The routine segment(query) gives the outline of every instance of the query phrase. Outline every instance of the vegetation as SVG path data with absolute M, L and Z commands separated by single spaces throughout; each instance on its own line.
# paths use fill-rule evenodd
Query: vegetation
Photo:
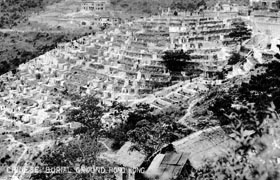
M 163 61 L 163 63 L 169 71 L 171 75 L 171 80 L 174 80 L 182 76 L 182 72 L 189 76 L 193 76 L 197 74 L 201 73 L 198 69 L 198 64 L 190 61 L 191 59 L 190 55 L 182 50 L 176 50 L 174 51 L 166 51 L 162 57 Z
M 232 53 L 232 54 L 229 59 L 228 64 L 229 65 L 234 65 L 240 62 L 241 63 L 246 61 L 246 58 L 239 53 Z
M 187 65 L 188 65 L 188 61 L 190 61 L 191 60 L 190 55 L 185 52 L 182 50 L 179 50 L 175 51 L 168 51 L 164 52 L 163 58 L 163 62 L 164 64 L 171 73 L 175 73 L 179 72 L 184 71 Z
M 276 6 L 279 10 L 280 8 L 280 0 L 277 0 L 276 2 Z
M 38 12 L 42 10 L 48 5 L 56 3 L 62 1 L 60 0 L 39 0 L 41 1 L 33 0 L 1 0 L 0 3 L 0 28 L 10 28 L 16 26 L 22 22 L 26 22 L 30 13 Z
M 100 136 L 100 130 L 102 130 L 103 126 L 101 120 L 101 119 L 105 112 L 105 107 L 102 105 L 101 100 L 96 98 L 92 95 L 88 96 L 86 96 L 72 103 L 75 108 L 68 112 L 66 121 L 71 123 L 72 122 L 80 123 L 82 126 L 75 131 L 73 135 L 78 135 L 85 134 L 89 133 L 90 137 L 94 140 L 97 141 L 98 136 Z
M 45 7 L 52 4 L 60 2 L 62 0 L 39 0 L 41 1 L 33 0 L 0 0 L 0 38 L 1 42 L 0 49 L 0 74 L 5 73 L 15 68 L 20 64 L 39 56 L 55 48 L 57 43 L 70 41 L 71 40 L 83 36 L 92 31 L 93 30 L 68 31 L 61 29 L 54 29 L 50 28 L 46 25 L 37 24 L 33 25 L 32 23 L 28 22 L 28 17 L 33 13 L 38 13 L 41 11 L 45 10 Z M 46 30 L 42 32 L 30 31 L 30 30 L 37 26 L 43 27 Z M 23 28 L 25 30 L 17 30 Z M 10 30 L 6 29 L 13 28 Z M 17 28 L 20 26 L 21 28 Z
M 56 47 L 57 43 L 70 41 L 71 40 L 76 39 L 86 34 L 79 32 L 72 32 L 74 33 L 66 32 L 55 32 L 49 31 L 51 32 L 8 32 L 4 33 L 0 32 L 0 38 L 1 42 L 0 47 L 0 74 L 3 74 L 17 67 L 22 63 L 24 63 L 49 51 Z
M 100 179 L 104 178 L 104 174 L 100 173 L 79 173 L 76 171 L 85 166 L 102 166 L 107 167 L 111 164 L 97 157 L 103 151 L 101 137 L 108 137 L 114 139 L 113 148 L 118 149 L 127 141 L 131 141 L 136 145 L 131 149 L 136 149 L 150 155 L 161 148 L 164 145 L 170 143 L 191 133 L 190 130 L 183 129 L 183 127 L 176 122 L 175 115 L 173 110 L 165 112 L 165 114 L 161 112 L 157 112 L 147 104 L 140 104 L 135 107 L 137 108 L 130 108 L 116 102 L 110 107 L 105 106 L 101 101 L 93 96 L 88 96 L 78 100 L 73 103 L 74 108 L 67 113 L 67 122 L 72 122 L 79 123 L 81 126 L 77 129 L 73 131 L 72 139 L 64 142 L 56 142 L 55 146 L 43 153 L 37 165 L 44 167 L 69 167 L 69 173 L 61 173 L 33 174 L 31 178 L 35 180 L 58 179 L 92 179 L 93 177 L 96 179 Z M 111 115 L 117 122 L 114 127 L 108 129 L 100 122 L 103 115 L 110 109 Z M 106 177 L 113 178 L 114 174 L 106 174 Z
M 276 107 L 276 111 L 279 112 L 280 104 L 279 84 L 280 79 L 278 68 L 280 67 L 280 63 L 276 61 L 272 61 L 274 62 L 263 66 L 267 69 L 265 73 L 257 75 L 252 77 L 249 83 L 244 83 L 240 86 L 236 86 L 228 90 L 230 91 L 223 92 L 221 96 L 217 98 L 210 108 L 209 110 L 211 110 L 219 121 L 221 125 L 229 125 L 232 121 L 229 117 L 233 115 L 238 119 L 242 120 L 244 125 L 244 129 L 249 130 L 256 130 L 261 124 L 266 116 L 266 109 L 270 106 L 270 102 L 274 102 Z
M 203 6 L 206 7 L 207 7 L 207 5 L 205 1 L 204 0 L 198 1 L 185 1 L 179 0 L 174 0 L 171 4 L 170 6 L 172 9 L 176 9 L 186 11 L 194 11 L 198 9 Z
M 200 1 L 194 0 L 111 0 L 112 8 L 114 9 L 121 10 L 130 14 L 138 14 L 142 16 L 144 15 L 157 14 L 161 12 L 162 8 L 166 8 L 170 7 L 173 9 L 192 11 L 196 10 L 203 6 L 208 7 L 212 7 L 217 3 L 221 2 L 222 1 L 214 0 L 198 0 Z M 239 4 L 244 5 L 249 4 L 249 0 L 243 1 L 245 0 L 236 0 L 233 2 Z M 224 0 L 224 3 L 228 1 Z
M 262 179 L 279 179 L 280 176 L 279 171 L 280 167 L 277 163 L 277 158 L 279 158 L 279 149 L 280 145 L 279 140 L 280 136 L 279 125 L 280 120 L 278 114 L 280 110 L 279 91 L 279 70 L 280 64 L 277 60 L 267 64 L 258 66 L 257 69 L 266 69 L 263 73 L 252 76 L 250 80 L 239 85 L 234 81 L 235 85 L 226 90 L 221 90 L 222 88 L 215 89 L 204 99 L 202 103 L 214 115 L 209 119 L 216 119 L 218 124 L 222 126 L 235 143 L 234 147 L 230 147 L 230 151 L 226 153 L 224 157 L 218 158 L 210 162 L 204 167 L 198 170 L 193 171 L 192 175 L 192 179 L 245 179 L 243 180 Z M 209 107 L 204 103 L 210 103 Z M 211 113 L 206 113 L 210 116 Z
M 94 179 L 99 180 L 103 180 L 104 178 L 108 178 L 113 179 L 114 175 L 109 173 L 102 173 L 101 170 L 95 169 L 86 169 L 86 167 L 109 167 L 111 163 L 100 159 L 96 159 L 97 154 L 102 150 L 102 146 L 94 141 L 88 136 L 76 138 L 68 143 L 66 144 L 61 143 L 57 143 L 53 148 L 46 151 L 40 160 L 41 162 L 36 166 L 47 167 L 67 167 L 67 171 L 66 169 L 65 172 L 41 173 L 32 175 L 31 179 L 38 180 L 51 180 L 49 179 L 64 180 L 66 179 L 71 180 L 75 180 L 79 179 L 88 180 Z M 109 172 L 107 168 L 106 171 Z
M 260 180 L 276 180 L 280 178 L 280 172 L 279 174 L 280 167 L 277 163 L 277 158 L 279 158 L 280 146 L 279 140 L 280 136 L 279 125 L 280 120 L 278 114 L 275 110 L 275 107 L 272 102 L 272 106 L 267 110 L 267 116 L 262 124 L 257 130 L 262 134 L 251 134 L 243 129 L 243 121 L 238 119 L 232 119 L 233 121 L 237 121 L 238 126 L 233 125 L 234 132 L 230 135 L 236 143 L 236 147 L 233 147 L 224 157 L 216 159 L 212 162 L 208 162 L 206 166 L 196 171 L 193 171 L 191 179 L 204 179 L 208 180 L 221 179 L 229 179 Z
M 252 76 L 249 82 L 234 86 L 227 91 L 221 90 L 211 95 L 212 102 L 208 110 L 213 112 L 213 116 L 235 142 L 235 146 L 223 157 L 208 163 L 204 168 L 197 170 L 193 170 L 192 179 L 279 179 L 278 168 L 275 163 L 275 159 L 279 154 L 279 149 L 280 145 L 279 140 L 279 119 L 278 115 L 280 108 L 279 88 L 280 82 L 280 76 L 279 71 L 280 63 L 276 61 L 268 64 L 260 66 L 266 69 L 265 73 Z M 102 165 L 107 162 L 102 161 L 96 157 L 102 150 L 100 142 L 100 137 L 105 136 L 114 139 L 113 148 L 118 149 L 127 141 L 132 141 L 135 145 L 133 148 L 143 152 L 149 156 L 160 149 L 165 145 L 190 134 L 192 131 L 184 128 L 177 122 L 179 115 L 175 112 L 181 112 L 183 109 L 172 109 L 169 111 L 157 111 L 146 104 L 139 104 L 134 108 L 127 107 L 122 104 L 116 102 L 110 107 L 103 105 L 101 101 L 93 96 L 89 96 L 72 103 L 76 108 L 70 111 L 67 116 L 67 122 L 77 122 L 81 124 L 80 128 L 74 131 L 73 140 L 65 144 L 57 143 L 54 149 L 47 152 L 41 157 L 41 163 L 46 166 L 68 166 L 73 167 L 71 177 L 67 174 L 35 174 L 33 179 L 76 179 L 104 178 L 101 174 L 80 173 L 75 173 L 75 163 L 87 166 L 91 164 Z M 101 118 L 106 112 L 110 112 L 116 123 L 114 126 L 108 129 L 103 126 L 101 122 Z M 260 162 L 265 162 L 263 166 Z
M 169 112 L 167 110 L 165 113 L 161 112 L 155 112 L 153 108 L 146 104 L 140 104 L 134 109 L 129 109 L 125 108 L 124 109 L 122 105 L 118 105 L 118 109 L 123 109 L 113 114 L 121 119 L 121 123 L 116 126 L 109 131 L 109 137 L 114 139 L 113 148 L 116 149 L 120 148 L 124 143 L 129 140 L 136 144 L 133 148 L 142 151 L 149 155 L 160 148 L 165 144 L 170 143 L 191 133 L 191 131 L 184 129 L 181 125 L 176 122 L 176 118 L 178 118 L 178 115 L 175 115 L 176 109 Z M 127 118 L 121 118 L 125 116 Z

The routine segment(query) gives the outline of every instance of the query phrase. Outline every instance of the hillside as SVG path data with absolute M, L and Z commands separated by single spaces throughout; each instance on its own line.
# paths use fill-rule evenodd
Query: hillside
M 0 55 L 1 59 L 0 64 L 0 74 L 4 73 L 17 66 L 21 63 L 38 56 L 55 47 L 57 43 L 67 41 L 77 37 L 82 36 L 89 32 L 92 34 L 93 30 L 82 27 L 75 32 L 70 31 L 71 27 L 64 29 L 57 29 L 58 26 L 51 25 L 51 19 L 59 15 L 65 14 L 79 10 L 80 6 L 80 0 L 39 0 L 41 1 L 33 0 L 0 0 L 0 31 L 1 29 L 0 40 L 1 38 Z M 169 7 L 174 8 L 178 8 L 184 10 L 193 10 L 201 5 L 206 3 L 208 7 L 211 7 L 219 1 L 217 0 L 204 0 L 196 1 L 198 0 L 111 0 L 111 10 L 119 10 L 129 16 L 139 15 L 144 16 L 148 16 L 152 14 L 156 14 L 160 12 L 161 8 L 165 8 Z M 47 16 L 51 18 L 47 19 L 50 23 L 50 24 L 43 24 L 40 18 L 45 20 Z M 20 29 L 20 32 L 16 31 L 9 32 L 1 30 L 2 29 Z M 233 2 L 240 4 L 247 3 L 242 0 L 233 0 Z M 37 29 L 44 30 L 43 34 L 35 33 Z M 36 21 L 31 21 L 32 17 Z M 59 33 L 52 31 L 59 31 Z M 36 19 L 36 17 L 41 17 Z
M 41 55 L 55 48 L 57 43 L 62 42 L 66 42 L 78 37 L 85 35 L 81 32 L 66 33 L 64 32 L 12 32 L 6 33 L 0 32 L 0 38 L 1 42 L 0 47 L 0 75 L 10 70 L 15 68 L 21 64 Z
M 28 19 L 31 15 L 35 15 L 43 11 L 48 11 L 48 7 L 57 4 L 63 0 L 0 0 L 0 38 L 1 42 L 0 47 L 0 75 L 10 70 L 16 68 L 20 64 L 34 58 L 39 56 L 52 49 L 55 48 L 57 43 L 69 41 L 72 39 L 86 35 L 89 32 L 94 32 L 88 29 L 83 30 L 71 31 L 62 28 L 60 29 L 53 29 L 47 25 L 39 23 L 30 23 Z M 37 32 L 36 29 L 40 28 L 43 32 Z
M 8 28 L 13 27 L 19 24 L 19 23 L 27 21 L 27 17 L 32 13 L 36 12 L 40 12 L 42 10 L 48 5 L 50 5 L 62 1 L 60 0 L 39 0 L 41 1 L 33 0 L 1 0 L 0 5 L 0 28 Z
M 220 2 L 222 3 L 226 2 L 230 2 L 227 0 L 111 0 L 112 8 L 112 9 L 121 10 L 125 12 L 135 14 L 133 13 L 142 14 L 155 14 L 159 12 L 161 8 L 168 8 L 166 7 L 176 8 L 184 10 L 193 10 L 200 6 L 201 5 L 206 3 L 207 7 L 212 7 L 216 4 Z M 241 5 L 247 5 L 249 4 L 249 0 L 231 0 L 231 3 L 233 3 Z

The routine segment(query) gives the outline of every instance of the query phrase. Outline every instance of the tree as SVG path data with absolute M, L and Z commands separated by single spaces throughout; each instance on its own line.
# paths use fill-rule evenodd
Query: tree
M 241 62 L 241 63 L 246 61 L 245 57 L 243 56 L 239 53 L 232 53 L 232 54 L 229 59 L 228 64 L 229 65 L 234 65 L 240 62 Z
M 176 118 L 170 114 L 154 111 L 154 109 L 147 104 L 137 104 L 135 108 L 128 108 L 118 103 L 114 103 L 115 105 L 111 106 L 117 111 L 113 111 L 112 115 L 114 115 L 117 119 L 121 119 L 121 123 L 120 123 L 109 131 L 109 137 L 114 139 L 113 149 L 119 149 L 126 141 L 130 141 L 135 144 L 132 148 L 142 151 L 149 155 L 164 145 L 172 142 L 182 137 L 184 137 L 190 133 L 189 131 L 184 131 L 182 127 L 176 122 Z
M 197 5 L 197 10 L 198 8 L 205 9 L 207 8 L 207 4 L 206 4 L 205 0 L 201 0 Z
M 280 74 L 278 70 L 280 67 L 280 62 L 274 61 L 266 65 L 261 65 L 262 68 L 267 69 L 264 73 L 251 77 L 251 80 L 247 83 L 242 83 L 241 85 L 232 87 L 227 91 L 220 93 L 218 97 L 214 100 L 213 104 L 208 109 L 213 112 L 215 117 L 217 118 L 222 126 L 228 125 L 233 121 L 229 117 L 234 115 L 235 118 L 243 120 L 245 130 L 254 130 L 258 128 L 258 127 L 266 116 L 266 109 L 270 106 L 270 102 L 274 102 L 276 107 L 276 111 L 280 113 L 279 104 L 280 90 L 279 92 L 280 84 Z
M 280 0 L 277 0 L 276 3 L 276 8 L 280 9 Z
M 125 142 L 129 140 L 128 133 L 129 131 L 133 130 L 137 127 L 137 123 L 145 119 L 149 121 L 149 122 L 153 122 L 155 119 L 153 115 L 152 114 L 153 108 L 152 108 L 147 104 L 137 104 L 135 109 L 132 109 L 127 107 L 122 104 L 118 103 L 113 103 L 112 109 L 114 109 L 112 113 L 110 114 L 116 119 L 120 120 L 120 122 L 116 126 L 109 130 L 108 135 L 109 137 L 114 139 L 114 143 L 112 144 L 112 148 L 116 150 L 120 148 Z
M 173 9 L 176 9 L 184 11 L 194 11 L 196 8 L 197 7 L 195 3 L 193 2 L 181 0 L 175 0 L 171 3 L 170 7 Z
M 241 45 L 243 41 L 251 38 L 252 32 L 252 30 L 248 28 L 245 22 L 241 21 L 236 21 L 238 22 L 233 22 L 232 25 L 234 29 L 229 33 L 229 37 L 236 41 L 240 42 Z
M 74 102 L 73 105 L 75 108 L 71 110 L 67 113 L 67 117 L 66 121 L 69 122 L 77 122 L 79 123 L 83 126 L 77 130 L 76 130 L 75 134 L 86 133 L 90 133 L 92 138 L 96 139 L 100 134 L 100 132 L 103 128 L 102 124 L 101 119 L 104 114 L 105 110 L 106 110 L 102 103 L 100 99 L 95 98 L 93 95 L 89 95 L 82 98 Z
M 162 57 L 163 61 L 163 63 L 166 67 L 171 73 L 172 74 L 180 73 L 185 70 L 185 69 L 187 66 L 189 61 L 191 60 L 190 55 L 182 50 L 177 50 L 173 51 L 166 51 Z

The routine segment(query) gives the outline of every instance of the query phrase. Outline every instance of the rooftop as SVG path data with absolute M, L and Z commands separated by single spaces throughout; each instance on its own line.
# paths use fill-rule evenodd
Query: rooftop
M 183 169 L 188 163 L 189 154 L 183 153 L 169 152 L 171 153 L 163 154 L 159 154 L 156 156 L 146 172 L 146 175 L 149 177 L 160 177 L 157 179 L 162 180 L 168 180 L 175 179 L 181 175 Z

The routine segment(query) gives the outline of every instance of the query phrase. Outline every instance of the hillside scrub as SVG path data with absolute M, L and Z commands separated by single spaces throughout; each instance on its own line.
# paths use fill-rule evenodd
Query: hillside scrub
M 228 125 L 233 122 L 229 117 L 233 116 L 237 119 L 241 119 L 244 124 L 244 129 L 249 130 L 255 130 L 261 125 L 263 121 L 266 116 L 266 110 L 270 105 L 272 101 L 275 105 L 275 109 L 279 114 L 280 108 L 280 98 L 279 89 L 280 83 L 279 74 L 280 62 L 274 61 L 268 64 L 262 65 L 259 66 L 266 68 L 266 72 L 252 77 L 249 83 L 243 83 L 239 86 L 232 87 L 228 91 L 224 91 L 221 96 L 215 99 L 215 100 L 209 109 L 213 112 L 214 116 L 220 121 L 220 125 L 224 126 Z
M 50 32 L 26 32 L 22 33 L 16 32 L 12 32 L 4 33 L 0 32 L 0 38 L 1 42 L 0 47 L 0 74 L 3 74 L 9 71 L 18 67 L 22 63 L 24 63 L 49 51 L 56 48 L 57 44 L 63 42 L 68 42 L 72 40 L 87 34 L 87 33 L 84 34 L 79 32 L 67 33 L 63 32 L 59 33 L 54 33 Z
M 39 0 L 41 1 L 35 0 L 1 0 L 0 5 L 0 28 L 10 28 L 16 26 L 21 23 L 27 21 L 29 14 L 33 13 L 37 13 L 43 10 L 48 5 L 49 5 L 60 2 L 62 0 Z
M 123 10 L 121 11 L 127 12 L 133 14 L 139 14 L 144 15 L 157 14 L 161 12 L 162 8 L 166 8 L 171 7 L 169 8 L 187 11 L 193 11 L 201 7 L 202 6 L 208 7 L 212 7 L 218 3 L 223 1 L 213 0 L 111 0 L 112 9 Z M 234 3 L 242 5 L 248 5 L 250 1 L 246 0 L 234 0 Z M 224 2 L 228 1 L 224 0 Z

